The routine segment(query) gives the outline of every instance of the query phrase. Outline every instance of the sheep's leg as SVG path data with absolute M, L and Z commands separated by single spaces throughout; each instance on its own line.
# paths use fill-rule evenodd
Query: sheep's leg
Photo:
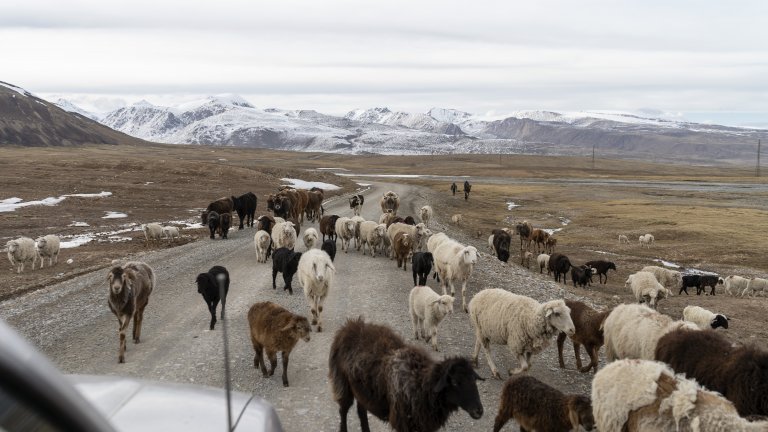
M 273 376 L 275 370 L 277 365 L 277 358 L 276 351 L 270 350 L 271 349 L 266 349 L 266 353 L 270 363 L 270 367 L 269 369 L 268 376 Z
M 558 354 L 559 360 L 559 364 L 560 368 L 565 368 L 564 360 L 563 355 L 563 350 L 564 344 L 566 337 L 567 337 L 565 333 L 561 332 L 558 334 L 557 341 Z
M 529 368 L 530 353 L 526 352 L 517 356 L 520 364 L 520 367 L 513 369 L 508 370 L 510 376 L 527 371 Z
M 282 363 L 283 367 L 282 380 L 284 388 L 289 386 L 287 370 L 289 361 L 289 358 L 290 352 L 286 351 L 282 351 Z
M 493 360 L 490 349 L 490 340 L 485 338 L 481 338 L 480 341 L 482 344 L 483 349 L 490 367 L 493 376 L 498 379 L 502 379 Z M 477 357 L 475 355 L 475 360 Z
M 255 352 L 254 361 L 254 368 L 260 369 L 264 377 L 268 377 L 269 375 L 263 355 L 264 348 L 262 344 L 254 342 L 254 348 Z
M 360 422 L 361 430 L 363 432 L 370 432 L 370 427 L 369 427 L 367 411 L 361 404 L 359 400 L 356 405 L 357 405 L 357 411 Z
M 411 313 L 412 323 L 413 327 L 414 339 L 418 340 L 420 337 L 420 335 L 422 327 L 420 320 L 417 315 L 413 312 Z
M 211 315 L 210 328 L 208 329 L 213 330 L 217 321 L 215 312 L 216 306 L 214 302 L 210 302 L 208 306 L 209 306 L 209 311 Z
M 437 328 L 438 327 L 434 326 L 430 329 L 429 339 L 430 338 L 432 346 L 434 350 L 435 351 L 439 351 L 437 341 Z
M 118 317 L 119 327 L 119 363 L 125 363 L 124 355 L 126 348 L 126 336 L 125 332 L 130 322 L 131 316 L 129 315 L 122 315 Z
M 143 321 L 143 314 L 144 306 L 137 307 L 137 309 L 134 315 L 133 337 L 133 341 L 137 344 L 140 343 L 141 328 Z
M 594 368 L 595 372 L 597 371 L 599 346 L 586 346 L 587 352 L 590 358 L 590 362 L 586 367 L 580 368 L 580 372 L 585 373 L 589 371 L 590 369 Z
M 462 301 L 463 309 L 465 313 L 469 313 L 468 308 L 466 301 L 466 286 L 468 282 L 468 280 L 464 280 L 462 283 L 462 287 L 461 291 L 462 297 Z
M 582 367 L 582 363 L 580 355 L 580 351 L 581 345 L 578 343 L 574 341 L 573 344 L 574 352 L 576 360 L 577 367 L 580 371 Z

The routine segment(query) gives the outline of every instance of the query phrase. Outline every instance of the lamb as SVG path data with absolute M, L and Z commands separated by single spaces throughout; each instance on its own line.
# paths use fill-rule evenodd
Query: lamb
M 541 229 L 536 228 L 531 232 L 530 236 L 530 240 L 534 242 L 536 246 L 536 252 L 546 251 L 546 247 L 547 241 L 550 237 L 549 233 Z
M 222 266 L 213 266 L 208 272 L 198 274 L 196 281 L 198 291 L 202 296 L 211 315 L 210 330 L 214 330 L 215 325 L 217 321 L 216 316 L 216 309 L 220 300 L 222 304 L 221 317 L 224 320 L 226 302 L 226 298 L 228 293 L 230 282 L 229 274 L 226 268 Z M 220 284 L 223 284 L 223 291 L 221 291 Z
M 578 284 L 583 288 L 590 284 L 591 277 L 593 273 L 591 268 L 585 265 L 580 267 L 572 267 L 571 270 L 572 281 L 575 288 Z
M 232 218 L 232 213 L 221 213 L 220 216 L 220 223 L 221 239 L 228 239 L 228 232 L 231 226 Z
M 763 416 L 768 415 L 768 376 L 765 372 L 768 368 L 768 352 L 756 347 L 735 344 L 720 333 L 712 330 L 692 331 L 682 331 L 670 332 L 658 341 L 655 353 L 655 359 L 666 363 L 677 372 L 695 380 L 710 390 L 718 392 L 734 404 L 739 414 L 743 416 L 758 415 Z
M 409 309 L 412 319 L 414 335 L 415 339 L 423 338 L 427 343 L 431 342 L 432 347 L 435 351 L 439 351 L 437 343 L 437 327 L 446 315 L 453 312 L 453 308 L 454 298 L 447 295 L 440 295 L 427 286 L 415 286 L 411 291 L 409 295 Z
M 573 344 L 577 367 L 580 373 L 585 373 L 592 369 L 597 373 L 598 361 L 598 355 L 600 348 L 604 343 L 603 324 L 611 310 L 607 310 L 599 312 L 579 301 L 571 300 L 565 300 L 565 304 L 570 308 L 570 315 L 575 327 L 575 333 L 569 337 Z M 563 357 L 563 348 L 566 337 L 566 333 L 562 332 L 558 335 L 557 342 L 560 368 L 565 368 Z M 580 348 L 583 344 L 590 359 L 590 363 L 583 367 L 580 355 Z
M 355 233 L 354 237 L 355 241 L 355 248 L 359 251 L 362 245 L 361 240 L 361 227 L 362 223 L 366 221 L 363 217 L 357 215 L 350 218 L 355 224 Z
M 311 227 L 306 229 L 302 237 L 303 242 L 307 250 L 311 249 L 318 245 L 319 239 L 318 231 Z
M 264 377 L 272 376 L 277 366 L 277 352 L 281 352 L 283 369 L 282 380 L 284 388 L 289 386 L 287 370 L 290 354 L 300 338 L 309 343 L 310 339 L 311 328 L 306 317 L 295 314 L 272 302 L 260 302 L 251 306 L 248 312 L 248 320 L 252 344 L 255 352 L 254 361 L 254 367 L 261 370 Z M 267 372 L 266 364 L 263 356 L 264 350 L 270 363 L 270 368 Z
M 756 296 L 758 292 L 762 292 L 764 295 L 768 290 L 768 279 L 753 277 L 749 282 L 748 286 L 742 291 L 741 296 L 742 298 L 748 291 L 750 294 L 750 296 L 754 295 Z
M 277 273 L 282 273 L 284 282 L 284 291 L 288 291 L 291 296 L 293 294 L 292 285 L 292 279 L 298 269 L 298 264 L 302 254 L 301 252 L 294 252 L 293 250 L 282 247 L 276 250 L 273 255 L 272 280 L 273 289 L 276 289 L 276 279 Z
M 432 253 L 428 252 L 418 252 L 413 254 L 412 259 L 412 269 L 414 285 L 424 286 L 434 263 L 434 259 Z M 418 282 L 416 281 L 418 276 Z
M 599 283 L 607 284 L 607 272 L 612 269 L 612 270 L 617 271 L 616 267 L 614 263 L 610 261 L 600 260 L 593 260 L 585 263 L 585 265 L 595 270 L 595 274 L 599 275 Z M 605 282 L 601 279 L 605 276 Z
M 335 232 L 341 239 L 341 249 L 346 253 L 348 253 L 349 245 L 351 239 L 355 237 L 356 233 L 356 223 L 347 217 L 341 217 L 336 220 L 335 227 Z
M 161 240 L 163 233 L 163 228 L 161 224 L 157 223 L 150 223 L 142 225 L 142 229 L 145 235 L 145 239 L 147 244 L 153 240 Z
M 167 238 L 170 242 L 173 242 L 175 238 L 180 238 L 180 232 L 178 227 L 172 226 L 164 226 L 162 229 L 162 236 L 163 238 Z
M 410 235 L 403 232 L 396 233 L 393 243 L 393 249 L 396 260 L 397 260 L 398 268 L 403 267 L 404 271 L 407 271 L 407 260 L 412 252 L 414 245 L 414 239 Z
M 420 216 L 421 222 L 425 224 L 428 227 L 431 220 L 433 216 L 433 210 L 431 206 L 427 205 L 426 205 L 420 208 Z
M 463 221 L 463 215 L 461 214 L 455 214 L 451 216 L 451 219 L 452 223 L 460 227 Z
M 490 352 L 490 343 L 507 345 L 512 354 L 517 356 L 521 366 L 509 372 L 510 376 L 525 371 L 530 367 L 531 356 L 543 350 L 549 344 L 549 340 L 559 331 L 572 335 L 576 330 L 570 316 L 570 310 L 562 300 L 554 300 L 541 304 L 531 298 L 514 294 L 501 289 L 485 289 L 476 294 L 469 304 L 470 319 L 475 331 L 475 344 L 473 358 L 476 367 L 481 346 L 482 346 L 494 377 L 501 379 Z
M 276 223 L 272 230 L 271 236 L 273 241 L 273 249 L 276 250 L 283 247 L 293 250 L 297 240 L 293 222 L 288 221 L 280 223 Z
M 752 422 L 740 417 L 733 404 L 719 394 L 706 389 L 693 380 L 677 374 L 666 365 L 658 362 L 641 360 L 622 360 L 608 365 L 596 374 L 592 387 L 593 412 L 598 431 L 663 431 L 698 432 L 765 431 L 768 427 L 768 421 L 758 421 Z
M 554 253 L 555 248 L 557 244 L 557 239 L 551 236 L 546 239 L 545 248 L 545 252 L 549 254 Z
M 710 295 L 715 296 L 715 289 L 716 285 L 723 285 L 724 282 L 722 278 L 717 275 L 701 275 L 699 279 L 700 283 L 697 289 L 697 295 L 700 295 L 701 292 L 704 292 L 706 287 L 711 287 Z
M 455 297 L 454 281 L 461 283 L 462 305 L 464 311 L 467 312 L 466 293 L 466 287 L 475 265 L 477 261 L 477 251 L 475 247 L 471 246 L 466 246 L 452 240 L 442 242 L 433 253 L 435 264 L 435 270 L 440 279 L 443 294 L 447 294 L 446 289 L 446 285 L 450 285 L 451 291 L 451 295 Z
M 35 240 L 35 247 L 37 255 L 39 256 L 41 261 L 40 268 L 43 268 L 45 258 L 49 258 L 49 267 L 51 267 L 57 263 L 60 249 L 60 240 L 58 236 L 54 235 L 45 235 L 47 236 L 40 237 Z M 34 261 L 33 263 L 33 270 L 34 268 Z
M 118 359 L 119 363 L 125 363 L 126 337 L 125 332 L 132 318 L 134 320 L 132 339 L 137 345 L 140 341 L 144 310 L 148 302 L 149 297 L 155 285 L 155 275 L 151 267 L 145 263 L 133 261 L 121 266 L 117 265 L 111 268 L 107 276 L 109 290 L 108 305 L 113 314 L 117 317 L 119 324 L 119 354 Z
M 312 316 L 312 325 L 317 325 L 317 332 L 322 332 L 322 324 L 320 316 L 323 310 L 323 303 L 330 289 L 335 273 L 335 268 L 329 255 L 321 250 L 311 249 L 303 254 L 299 260 L 298 269 L 298 273 L 299 281 L 303 288 L 305 297 L 309 303 Z
M 261 263 L 265 263 L 270 253 L 270 248 L 271 238 L 269 234 L 265 231 L 259 229 L 254 236 L 254 244 L 257 260 L 257 262 Z
M 550 257 L 550 255 L 541 253 L 543 254 L 538 254 L 537 260 L 540 270 L 540 275 L 546 267 L 547 271 L 548 269 L 548 275 L 552 274 L 550 269 L 548 265 Z
M 386 212 L 381 214 L 378 221 L 380 224 L 384 224 L 388 227 L 397 216 L 394 213 L 390 212 Z
M 533 256 L 532 252 L 526 251 L 521 251 L 521 266 L 525 266 L 526 268 L 530 269 L 530 262 Z
M 695 324 L 684 321 L 675 321 L 671 317 L 662 314 L 644 305 L 634 304 L 622 304 L 613 309 L 605 320 L 603 327 L 607 363 L 617 359 L 628 358 L 654 360 L 657 343 L 661 337 L 672 331 L 683 328 L 699 330 Z
M 658 266 L 647 266 L 640 270 L 644 272 L 649 272 L 653 274 L 659 283 L 661 283 L 665 288 L 674 289 L 681 286 L 682 282 L 682 273 L 678 271 L 666 269 Z
M 215 239 L 215 235 L 216 231 L 221 232 L 221 217 L 219 213 L 215 211 L 211 211 L 206 213 L 206 222 L 210 232 L 210 239 Z M 147 236 L 147 241 L 149 241 L 149 237 L 147 234 L 147 230 L 143 227 L 145 231 L 145 236 Z
M 331 260 L 333 262 L 335 258 L 336 252 L 336 245 L 334 241 L 332 240 L 324 240 L 321 246 L 321 251 L 325 252 Z
M 509 419 L 513 418 L 520 426 L 520 431 L 560 431 L 581 430 L 580 426 L 589 431 L 593 429 L 594 421 L 591 402 L 588 397 L 579 395 L 567 395 L 531 376 L 519 376 L 508 379 L 503 388 L 498 413 L 495 419 L 493 431 L 499 432 Z
M 644 246 L 648 248 L 654 243 L 655 239 L 653 235 L 649 234 L 644 234 L 646 235 L 641 235 L 639 238 L 639 242 L 641 246 Z
M 735 295 L 733 294 L 734 290 L 737 294 L 748 288 L 749 283 L 749 279 L 739 276 L 731 275 L 724 278 L 724 287 L 726 292 L 730 295 Z
M 625 243 L 628 244 L 629 242 L 628 237 L 625 235 L 621 235 L 621 233 L 618 237 L 619 244 Z
M 360 224 L 360 232 L 361 244 L 363 248 L 363 253 L 365 256 L 366 246 L 369 250 L 372 257 L 376 257 L 377 250 L 383 253 L 384 245 L 384 238 L 386 235 L 386 224 L 379 224 L 374 221 L 365 221 Z
M 714 313 L 698 306 L 689 305 L 684 308 L 683 315 L 683 320 L 696 324 L 701 329 L 715 329 L 719 327 L 726 329 L 728 329 L 729 319 L 724 315 Z
M 367 414 L 369 411 L 381 420 L 388 422 L 390 427 L 397 432 L 419 431 L 424 432 L 435 432 L 443 426 L 450 414 L 460 408 L 468 412 L 473 419 L 478 419 L 484 414 L 476 383 L 479 377 L 467 359 L 453 356 L 436 363 L 422 348 L 406 344 L 399 335 L 387 327 L 364 322 L 362 317 L 354 320 L 350 319 L 335 335 L 329 354 L 329 377 L 333 398 L 339 404 L 340 432 L 347 432 L 347 412 L 357 399 L 357 411 L 362 432 L 370 432 Z
M 653 274 L 645 271 L 640 271 L 629 276 L 625 283 L 625 288 L 630 288 L 639 303 L 648 302 L 652 308 L 656 308 L 657 301 L 672 293 L 659 283 L 656 279 Z
M 353 214 L 358 217 L 361 213 L 362 206 L 364 203 L 364 196 L 361 194 L 357 194 L 347 198 L 349 199 L 350 209 L 353 209 Z
M 38 254 L 35 241 L 27 237 L 20 237 L 10 241 L 6 245 L 8 249 L 7 256 L 12 266 L 16 267 L 17 273 L 22 273 L 27 262 L 32 261 L 32 269 L 34 270 L 35 265 L 38 258 Z

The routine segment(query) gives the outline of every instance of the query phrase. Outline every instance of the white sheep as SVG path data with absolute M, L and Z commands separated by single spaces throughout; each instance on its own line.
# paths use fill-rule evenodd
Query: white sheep
M 430 236 L 427 242 L 427 248 L 428 252 L 434 253 L 438 246 L 444 242 L 451 239 L 444 233 L 437 233 L 431 236 Z
M 432 232 L 422 223 L 415 225 L 410 225 L 403 223 L 392 223 L 387 229 L 387 235 L 391 244 L 394 244 L 394 239 L 397 234 L 401 232 L 409 235 L 413 239 L 414 249 L 415 252 L 421 250 L 422 239 L 426 236 L 431 236 Z M 394 257 L 394 249 L 390 254 L 392 259 Z
M 651 234 L 644 234 L 646 235 L 641 235 L 639 238 L 639 242 L 641 246 L 645 246 L 649 248 L 654 243 L 655 239 L 653 235 Z
M 461 214 L 453 214 L 451 218 L 452 223 L 458 226 L 461 226 L 461 224 L 463 221 L 463 215 Z
M 433 210 L 431 206 L 427 205 L 420 207 L 420 218 L 422 222 L 423 223 L 428 227 L 433 215 Z
M 682 286 L 682 273 L 676 270 L 672 270 L 657 266 L 645 266 L 640 271 L 652 273 L 658 282 L 666 288 L 671 290 L 678 289 Z
M 258 230 L 254 236 L 254 244 L 257 258 L 257 262 L 262 263 L 266 263 L 269 247 L 271 240 L 270 234 L 263 230 Z
M 316 229 L 311 227 L 306 229 L 302 237 L 302 240 L 307 250 L 311 249 L 318 245 L 318 241 L 319 237 L 318 233 Z
M 453 308 L 454 298 L 447 295 L 440 295 L 427 286 L 416 286 L 411 291 L 409 295 L 409 309 L 412 319 L 414 335 L 415 339 L 423 338 L 427 342 L 431 342 L 433 349 L 438 352 L 437 337 L 437 328 L 439 324 L 447 314 L 453 312 Z
M 322 332 L 322 324 L 320 316 L 323 310 L 323 303 L 329 292 L 335 273 L 335 268 L 328 254 L 321 250 L 317 249 L 312 249 L 303 253 L 299 261 L 297 273 L 298 273 L 298 279 L 303 288 L 304 294 L 310 306 L 310 310 L 312 315 L 312 324 L 317 326 L 317 332 Z
M 625 288 L 630 288 L 636 299 L 639 303 L 648 302 L 651 307 L 656 308 L 657 302 L 662 299 L 672 295 L 671 291 L 658 282 L 656 278 L 652 273 L 644 271 L 640 271 L 629 276 L 625 283 Z
M 750 296 L 754 295 L 756 296 L 758 292 L 765 294 L 768 289 L 768 280 L 766 279 L 754 277 L 749 282 L 746 288 L 742 291 L 741 296 L 742 298 L 748 291 L 750 294 Z
M 38 256 L 37 250 L 35 246 L 35 241 L 27 237 L 20 237 L 10 241 L 6 245 L 8 249 L 7 256 L 12 265 L 16 267 L 17 273 L 23 272 L 26 261 L 32 261 L 32 269 L 34 270 Z
M 43 268 L 45 258 L 49 258 L 49 267 L 57 263 L 60 250 L 60 238 L 56 235 L 45 235 L 47 236 L 40 237 L 35 240 L 35 246 L 37 254 L 40 258 L 41 263 L 39 268 Z M 34 270 L 34 263 L 33 268 Z
M 547 268 L 548 272 L 548 275 L 550 275 L 551 271 L 548 264 L 549 263 L 550 255 L 542 253 L 537 256 L 537 262 L 540 269 L 540 273 L 543 273 L 543 269 Z
M 718 393 L 710 391 L 682 375 L 675 375 L 674 371 L 664 363 L 644 360 L 620 360 L 607 365 L 597 373 L 593 379 L 591 397 L 596 429 L 602 431 L 628 431 L 731 432 L 764 431 L 768 430 L 768 422 L 764 420 L 751 422 L 739 416 L 734 404 Z
M 628 237 L 625 235 L 621 235 L 621 234 L 618 236 L 619 244 L 625 243 L 628 244 L 629 242 Z
M 749 279 L 739 276 L 731 275 L 724 278 L 724 282 L 723 284 L 726 292 L 730 295 L 734 295 L 734 291 L 736 295 L 737 295 L 744 290 L 747 289 L 750 281 Z
M 367 246 L 370 251 L 372 257 L 375 257 L 377 250 L 382 252 L 384 248 L 384 243 L 386 235 L 386 224 L 379 224 L 374 221 L 366 221 L 360 224 L 360 230 L 361 244 L 363 247 L 363 255 L 366 251 L 365 246 Z
M 152 240 L 160 240 L 162 236 L 163 232 L 163 228 L 161 224 L 157 223 L 150 223 L 142 225 L 142 229 L 145 235 L 145 239 L 148 244 Z
M 701 329 L 714 329 L 718 327 L 728 328 L 728 323 L 729 319 L 723 314 L 716 314 L 698 306 L 689 305 L 684 308 L 683 315 L 683 320 L 696 324 Z
M 355 237 L 356 231 L 356 223 L 347 217 L 341 217 L 336 220 L 335 227 L 335 231 L 337 235 L 341 241 L 341 249 L 346 253 L 348 252 L 349 246 L 351 239 Z
M 575 328 L 570 316 L 570 310 L 563 300 L 554 300 L 544 303 L 540 303 L 529 297 L 514 294 L 501 289 L 485 289 L 476 294 L 469 304 L 470 319 L 475 331 L 475 345 L 473 355 L 473 361 L 477 367 L 480 346 L 483 348 L 493 375 L 500 379 L 499 373 L 494 363 L 490 350 L 490 343 L 506 345 L 511 353 L 517 357 L 521 367 L 509 371 L 510 375 L 526 371 L 530 366 L 531 356 L 547 347 L 552 337 L 560 332 L 573 336 Z
M 363 217 L 357 215 L 350 218 L 355 224 L 355 233 L 354 237 L 355 241 L 355 248 L 359 251 L 361 247 L 361 233 L 360 235 L 361 224 L 366 221 Z
M 293 250 L 297 241 L 297 237 L 293 222 L 288 221 L 286 222 L 278 222 L 273 226 L 271 234 L 274 250 L 283 247 Z
M 655 358 L 655 350 L 659 339 L 669 332 L 680 329 L 698 330 L 697 325 L 685 321 L 675 320 L 644 305 L 636 304 L 622 304 L 614 308 L 603 323 L 602 328 L 604 332 L 604 341 L 606 349 L 606 362 L 624 358 L 645 359 L 651 360 Z
M 452 240 L 441 242 L 433 254 L 434 259 L 435 271 L 439 277 L 443 294 L 447 294 L 446 286 L 450 285 L 451 291 L 451 295 L 455 297 L 455 291 L 454 282 L 461 282 L 462 309 L 467 313 L 466 292 L 467 284 L 477 261 L 477 251 L 475 247 L 471 246 L 467 246 Z
M 489 250 L 495 255 L 496 255 L 496 251 L 493 243 L 494 243 L 495 234 L 491 234 L 488 238 L 488 242 Z
M 172 226 L 166 226 L 162 227 L 162 237 L 168 239 L 172 241 L 176 238 L 180 238 L 180 232 L 178 227 Z

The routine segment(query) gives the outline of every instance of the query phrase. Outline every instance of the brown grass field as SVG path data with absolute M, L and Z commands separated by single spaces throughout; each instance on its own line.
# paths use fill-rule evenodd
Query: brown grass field
M 595 258 L 615 261 L 619 272 L 610 272 L 609 284 L 567 289 L 607 306 L 632 299 L 622 285 L 628 275 L 659 258 L 689 268 L 728 274 L 766 277 L 768 249 L 768 180 L 754 177 L 752 169 L 649 164 L 635 161 L 597 160 L 594 169 L 589 158 L 498 155 L 415 156 L 351 156 L 235 148 L 157 145 L 153 146 L 92 146 L 80 148 L 2 148 L 0 155 L 0 200 L 15 197 L 31 200 L 71 193 L 114 192 L 109 198 L 69 198 L 55 207 L 34 206 L 0 214 L 0 242 L 22 235 L 33 237 L 49 233 L 78 234 L 86 230 L 107 231 L 128 223 L 198 219 L 199 209 L 218 197 L 252 191 L 260 197 L 257 215 L 265 212 L 263 196 L 275 190 L 283 176 L 322 181 L 342 186 L 341 194 L 349 194 L 356 186 L 352 180 L 315 168 L 342 168 L 356 174 L 407 174 L 443 176 L 385 180 L 411 183 L 433 189 L 446 198 L 431 204 L 444 221 L 457 212 L 464 215 L 464 229 L 473 234 L 479 231 L 477 247 L 486 251 L 490 229 L 528 219 L 535 227 L 559 228 L 557 252 L 566 253 L 576 265 Z M 63 260 L 71 258 L 77 263 L 15 275 L 7 259 L 0 269 L 0 299 L 31 290 L 74 275 L 109 265 L 110 260 L 169 244 L 145 246 L 141 232 L 120 234 L 142 240 L 121 243 L 95 242 L 62 252 Z M 685 304 L 693 303 L 731 316 L 731 337 L 768 347 L 768 303 L 765 298 L 728 298 L 720 287 L 715 297 L 676 296 L 661 303 L 660 310 L 679 317 Z M 454 175 L 460 187 L 460 176 L 472 176 L 473 189 L 469 201 L 447 190 Z M 652 232 L 657 242 L 650 248 L 640 248 L 637 237 Z M 101 219 L 107 210 L 125 212 L 128 219 Z M 193 241 L 205 233 L 201 230 L 185 230 L 184 242 Z M 618 234 L 628 235 L 631 244 L 618 245 Z M 74 220 L 89 223 L 89 228 L 69 227 Z M 508 211 L 506 201 L 513 201 L 521 206 Z M 514 251 L 510 262 L 519 260 L 519 253 Z M 561 218 L 571 220 L 563 226 Z

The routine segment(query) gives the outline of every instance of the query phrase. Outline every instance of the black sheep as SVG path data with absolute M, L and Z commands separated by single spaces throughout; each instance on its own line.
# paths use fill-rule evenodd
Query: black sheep
M 218 212 L 214 211 L 207 212 L 207 224 L 209 228 L 210 232 L 210 239 L 214 239 L 216 231 L 220 229 L 221 223 L 221 218 Z
M 222 304 L 221 317 L 223 318 L 225 313 L 226 299 L 230 283 L 229 274 L 226 268 L 222 266 L 214 266 L 206 273 L 201 273 L 197 276 L 196 281 L 198 288 L 198 292 L 202 295 L 211 315 L 210 330 L 213 330 L 216 323 L 216 309 L 220 300 Z M 224 285 L 223 298 L 221 295 L 218 276 L 222 274 Z
M 415 219 L 411 216 L 407 216 L 403 221 L 403 223 L 413 226 L 417 225 Z
M 610 269 L 617 271 L 615 264 L 613 262 L 601 260 L 587 261 L 585 265 L 595 270 L 597 275 L 599 276 L 599 283 L 607 283 L 608 278 L 607 273 Z M 605 276 L 605 282 L 603 282 L 602 277 Z M 591 283 L 591 277 L 590 280 Z
M 706 287 L 711 287 L 710 295 L 715 296 L 715 286 L 719 284 L 722 285 L 724 280 L 717 275 L 701 275 L 699 279 L 701 281 L 697 287 L 697 295 L 700 295 L 701 291 L 706 293 Z
M 231 225 L 232 217 L 231 213 L 224 213 L 220 215 L 220 222 L 221 238 L 227 239 L 228 232 Z
M 584 288 L 589 284 L 592 274 L 592 269 L 585 265 L 580 267 L 571 266 L 571 271 L 572 281 L 575 288 L 577 284 Z
M 321 246 L 321 250 L 327 253 L 331 259 L 332 263 L 334 261 L 336 253 L 336 244 L 334 240 L 324 240 Z
M 679 295 L 684 292 L 688 295 L 687 287 L 693 287 L 697 288 L 697 295 L 699 294 L 700 286 L 700 275 L 684 275 L 682 278 L 682 286 L 678 294 Z
M 276 289 L 276 277 L 278 272 L 283 273 L 284 286 L 284 290 L 289 291 L 289 294 L 293 295 L 292 286 L 292 279 L 297 271 L 300 258 L 302 254 L 301 252 L 293 252 L 292 250 L 282 247 L 275 251 L 272 257 L 273 264 L 272 275 L 273 289 Z
M 244 221 L 246 226 L 253 227 L 255 213 L 258 201 L 256 195 L 249 191 L 248 193 L 244 194 L 239 197 L 232 196 L 233 206 L 239 217 L 239 230 L 244 229 Z
M 548 267 L 554 274 L 555 279 L 558 283 L 560 281 L 560 277 L 562 274 L 563 283 L 567 285 L 566 275 L 569 270 L 572 266 L 568 257 L 559 253 L 555 253 L 550 256 Z
M 412 259 L 412 269 L 414 285 L 418 285 L 422 286 L 426 285 L 426 281 L 434 263 L 434 259 L 432 253 L 428 252 L 418 252 L 413 254 Z M 418 284 L 417 281 L 417 275 L 418 277 Z
M 491 232 L 494 236 L 493 242 L 493 246 L 499 260 L 503 262 L 507 262 L 510 256 L 510 252 L 511 236 L 506 231 L 499 229 L 495 229 Z

